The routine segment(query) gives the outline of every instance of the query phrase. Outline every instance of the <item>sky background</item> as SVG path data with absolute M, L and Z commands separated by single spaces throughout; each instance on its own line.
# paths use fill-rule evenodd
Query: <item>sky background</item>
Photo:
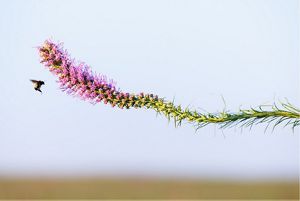
M 41 45 L 47 38 L 62 42 L 73 58 L 91 65 L 93 70 L 114 79 L 122 91 L 154 93 L 169 100 L 175 98 L 175 102 L 202 111 L 218 112 L 224 109 L 223 95 L 226 102 L 226 110 L 237 111 L 240 107 L 245 108 L 287 99 L 299 108 L 299 6 L 297 0 L 248 0 L 172 1 L 160 0 L 146 1 L 130 0 L 94 1 L 90 0 L 74 1 L 46 0 L 11 1 L 0 1 L 0 36 L 1 40 L 0 55 L 0 87 L 1 91 L 0 110 L 0 177 L 23 176 L 89 176 L 93 175 L 108 176 L 156 176 L 194 178 L 254 179 L 296 179 L 299 175 L 299 128 L 294 132 L 289 128 L 278 127 L 274 132 L 268 131 L 264 134 L 264 126 L 255 126 L 252 130 L 235 128 L 220 130 L 215 126 L 211 125 L 197 131 L 187 123 L 177 129 L 162 116 L 157 117 L 154 111 L 142 109 L 121 110 L 102 104 L 93 105 L 67 95 L 60 91 L 55 77 L 39 63 L 39 56 L 35 47 Z M 42 95 L 35 91 L 28 79 L 41 79 L 46 81 Z

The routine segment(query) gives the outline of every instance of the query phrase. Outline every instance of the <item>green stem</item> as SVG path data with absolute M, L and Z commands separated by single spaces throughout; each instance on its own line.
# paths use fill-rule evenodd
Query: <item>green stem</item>
M 300 114 L 299 110 L 290 104 L 282 103 L 283 109 L 279 109 L 276 105 L 272 106 L 270 110 L 264 110 L 261 105 L 260 109 L 241 110 L 236 113 L 223 112 L 215 114 L 210 113 L 204 114 L 196 111 L 192 111 L 187 108 L 182 110 L 181 106 L 176 106 L 171 102 L 167 102 L 162 99 L 158 100 L 147 100 L 145 103 L 146 108 L 150 108 L 154 110 L 159 113 L 163 113 L 170 121 L 171 117 L 175 122 L 175 126 L 181 125 L 181 122 L 184 120 L 188 122 L 195 123 L 196 127 L 199 128 L 209 124 L 218 124 L 222 128 L 233 126 L 239 124 L 243 124 L 240 126 L 252 126 L 259 123 L 265 123 L 269 124 L 274 121 L 275 121 L 274 127 L 283 122 L 287 121 L 285 126 L 290 125 L 294 128 L 300 124 Z

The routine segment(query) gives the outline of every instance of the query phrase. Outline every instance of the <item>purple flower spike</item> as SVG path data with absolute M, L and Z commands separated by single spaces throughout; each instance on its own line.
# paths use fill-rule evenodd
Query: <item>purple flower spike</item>
M 41 61 L 54 75 L 58 76 L 61 89 L 69 94 L 79 96 L 85 100 L 94 101 L 98 102 L 102 100 L 102 96 L 101 94 L 105 92 L 109 94 L 109 97 L 112 97 L 112 92 L 114 92 L 116 88 L 113 80 L 107 81 L 106 76 L 102 75 L 97 75 L 92 72 L 89 66 L 82 62 L 77 64 L 74 59 L 71 59 L 67 52 L 63 48 L 61 43 L 56 44 L 50 40 L 46 40 L 42 46 L 38 47 L 39 53 L 41 57 Z M 108 100 L 105 100 L 105 104 L 109 102 Z M 97 96 L 101 95 L 100 97 Z

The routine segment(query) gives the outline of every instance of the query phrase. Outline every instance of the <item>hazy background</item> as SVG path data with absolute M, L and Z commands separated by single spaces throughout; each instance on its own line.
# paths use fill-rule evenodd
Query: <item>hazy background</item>
M 255 126 L 252 130 L 228 129 L 222 131 L 213 126 L 208 126 L 197 131 L 190 125 L 186 124 L 177 129 L 162 116 L 157 117 L 154 111 L 141 109 L 122 110 L 102 104 L 93 105 L 67 95 L 60 91 L 55 77 L 39 63 L 39 57 L 35 47 L 42 44 L 45 39 L 51 38 L 57 41 L 62 41 L 73 57 L 90 65 L 94 71 L 102 73 L 115 80 L 122 91 L 154 93 L 171 101 L 174 96 L 176 103 L 203 111 L 217 112 L 225 109 L 221 96 L 226 99 L 226 110 L 237 111 L 239 107 L 247 108 L 288 98 L 289 101 L 299 107 L 299 6 L 297 0 L 189 1 L 116 1 L 62 1 L 58 0 L 38 1 L 0 1 L 0 36 L 1 40 L 0 57 L 0 91 L 0 177 L 37 176 L 118 176 L 151 177 L 155 176 L 187 178 L 212 178 L 238 180 L 253 179 L 296 180 L 299 175 L 299 129 L 293 133 L 291 129 L 278 127 L 273 133 L 269 130 L 264 134 L 264 126 Z M 33 90 L 29 79 L 41 79 L 46 81 L 42 95 Z

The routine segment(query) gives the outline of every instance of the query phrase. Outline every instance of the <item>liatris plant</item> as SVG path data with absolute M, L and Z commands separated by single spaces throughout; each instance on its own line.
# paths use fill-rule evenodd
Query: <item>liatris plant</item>
M 125 93 L 117 89 L 113 80 L 109 80 L 103 75 L 97 74 L 92 72 L 89 66 L 84 63 L 76 63 L 63 48 L 61 43 L 55 43 L 47 39 L 42 46 L 38 47 L 39 53 L 41 57 L 41 61 L 53 74 L 57 76 L 62 90 L 69 94 L 76 96 L 94 103 L 102 102 L 105 104 L 109 104 L 113 107 L 126 108 L 142 108 L 153 109 L 158 113 L 163 114 L 169 119 L 173 119 L 176 127 L 181 125 L 182 121 L 193 123 L 197 129 L 210 124 L 218 124 L 222 128 L 238 125 L 251 127 L 256 124 L 263 123 L 267 123 L 267 128 L 270 123 L 275 122 L 273 129 L 277 124 L 285 123 L 285 126 L 291 125 L 293 129 L 300 124 L 300 110 L 296 108 L 289 103 L 282 103 L 280 108 L 275 105 L 267 108 L 261 106 L 256 109 L 252 108 L 248 110 L 240 110 L 236 113 L 224 112 L 214 114 L 210 113 L 202 113 L 178 106 L 174 105 L 174 102 L 170 102 L 160 98 L 156 95 L 144 93 L 135 94 L 131 93 Z

